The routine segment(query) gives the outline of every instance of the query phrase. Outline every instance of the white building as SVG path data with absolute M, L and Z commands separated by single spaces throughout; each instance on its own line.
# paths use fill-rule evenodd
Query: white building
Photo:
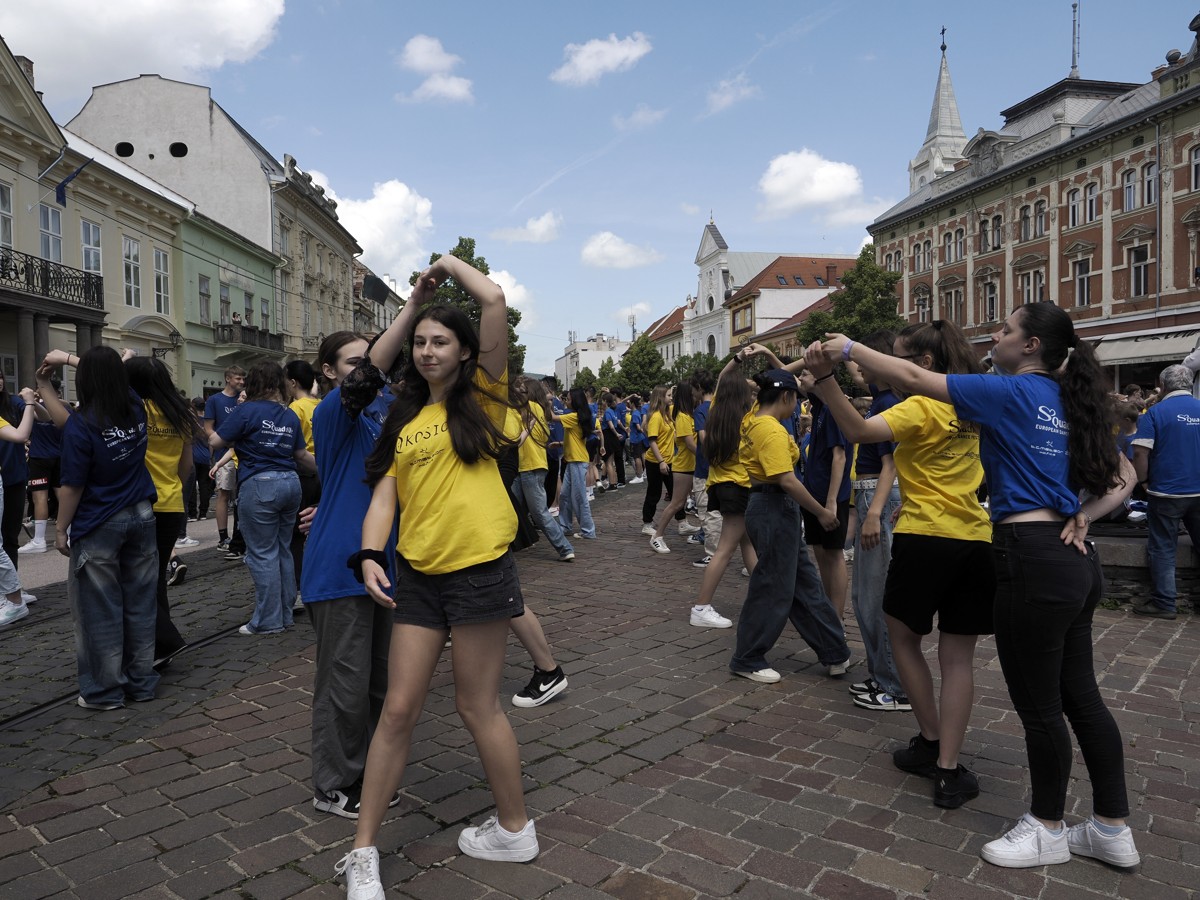
M 611 360 L 618 369 L 621 358 L 630 346 L 630 342 L 621 340 L 615 336 L 596 334 L 582 341 L 572 340 L 565 350 L 564 355 L 555 360 L 555 375 L 563 388 L 570 388 L 574 383 L 580 371 L 587 367 L 594 374 L 598 374 L 600 367 L 606 360 Z

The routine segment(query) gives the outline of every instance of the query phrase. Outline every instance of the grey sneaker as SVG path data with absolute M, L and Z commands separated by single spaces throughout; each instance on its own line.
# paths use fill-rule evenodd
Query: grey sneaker
M 497 818 L 493 816 L 487 819 L 481 826 L 465 828 L 460 834 L 458 841 L 459 848 L 465 854 L 475 858 L 495 861 L 528 862 L 537 857 L 539 849 L 534 822 L 530 818 L 520 832 L 513 833 L 507 831 L 500 826 Z

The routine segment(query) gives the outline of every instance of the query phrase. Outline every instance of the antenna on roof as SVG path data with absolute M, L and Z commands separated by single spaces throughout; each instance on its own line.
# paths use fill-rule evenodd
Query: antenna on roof
M 1080 41 L 1079 2 L 1074 2 L 1072 5 L 1073 16 L 1072 31 L 1072 44 L 1071 67 L 1069 78 L 1075 79 L 1079 79 L 1078 59 L 1079 55 Z

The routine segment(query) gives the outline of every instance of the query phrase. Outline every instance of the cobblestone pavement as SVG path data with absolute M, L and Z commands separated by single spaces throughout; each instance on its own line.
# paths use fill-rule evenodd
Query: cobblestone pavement
M 527 866 L 479 862 L 457 853 L 456 833 L 489 812 L 490 799 L 469 739 L 454 710 L 448 660 L 440 664 L 405 779 L 406 800 L 387 819 L 380 840 L 389 897 L 587 900 L 688 900 L 695 897 L 979 900 L 1000 897 L 1177 899 L 1200 897 L 1200 703 L 1196 698 L 1200 626 L 1191 614 L 1173 622 L 1135 619 L 1125 611 L 1099 610 L 1095 634 L 1102 688 L 1123 730 L 1141 868 L 1128 874 L 1087 859 L 1033 870 L 1004 870 L 980 862 L 978 850 L 1028 808 L 1023 742 L 989 639 L 979 646 L 976 703 L 964 759 L 980 776 L 983 794 L 957 811 L 933 808 L 930 782 L 893 769 L 888 753 L 916 730 L 911 714 L 858 710 L 845 691 L 863 668 L 830 679 L 800 638 L 788 632 L 771 659 L 784 681 L 765 687 L 728 674 L 732 631 L 691 628 L 685 614 L 699 578 L 693 547 L 672 536 L 670 557 L 652 554 L 639 530 L 640 492 L 632 488 L 595 502 L 600 539 L 579 542 L 577 563 L 560 565 L 544 543 L 519 555 L 524 588 L 570 678 L 569 691 L 539 709 L 510 711 L 522 748 L 528 804 L 537 818 L 543 854 Z M 71 630 L 63 584 L 44 586 L 30 617 L 0 634 L 6 701 L 0 731 L 0 898 L 330 898 L 344 895 L 332 866 L 349 848 L 354 824 L 312 809 L 308 755 L 313 645 L 305 619 L 284 636 L 238 636 L 252 604 L 248 573 L 204 547 L 189 555 L 189 580 L 171 594 L 184 635 L 197 642 L 166 670 L 157 701 L 106 714 L 76 708 Z M 735 617 L 746 585 L 735 560 L 718 593 L 718 609 Z M 1070 822 L 1089 813 L 1086 773 L 1078 756 L 1067 810 Z M 518 690 L 531 666 L 514 641 L 504 690 Z

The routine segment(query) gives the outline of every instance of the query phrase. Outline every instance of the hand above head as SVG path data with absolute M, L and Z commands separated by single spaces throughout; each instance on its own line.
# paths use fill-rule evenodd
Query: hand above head
M 821 342 L 815 341 L 805 349 L 804 358 L 807 373 L 811 373 L 814 379 L 823 377 L 833 371 L 834 363 L 827 355 Z
M 38 396 L 34 389 L 26 387 L 19 390 L 19 395 L 24 402 L 28 405 L 32 405 L 38 402 Z
M 846 335 L 838 333 L 826 333 L 826 339 L 822 344 L 823 349 L 827 357 L 832 361 L 837 361 L 844 358 L 842 355 L 847 344 L 852 343 Z
M 69 361 L 72 355 L 66 351 L 54 349 L 48 352 L 43 361 L 43 366 L 54 368 L 66 365 L 71 365 Z

